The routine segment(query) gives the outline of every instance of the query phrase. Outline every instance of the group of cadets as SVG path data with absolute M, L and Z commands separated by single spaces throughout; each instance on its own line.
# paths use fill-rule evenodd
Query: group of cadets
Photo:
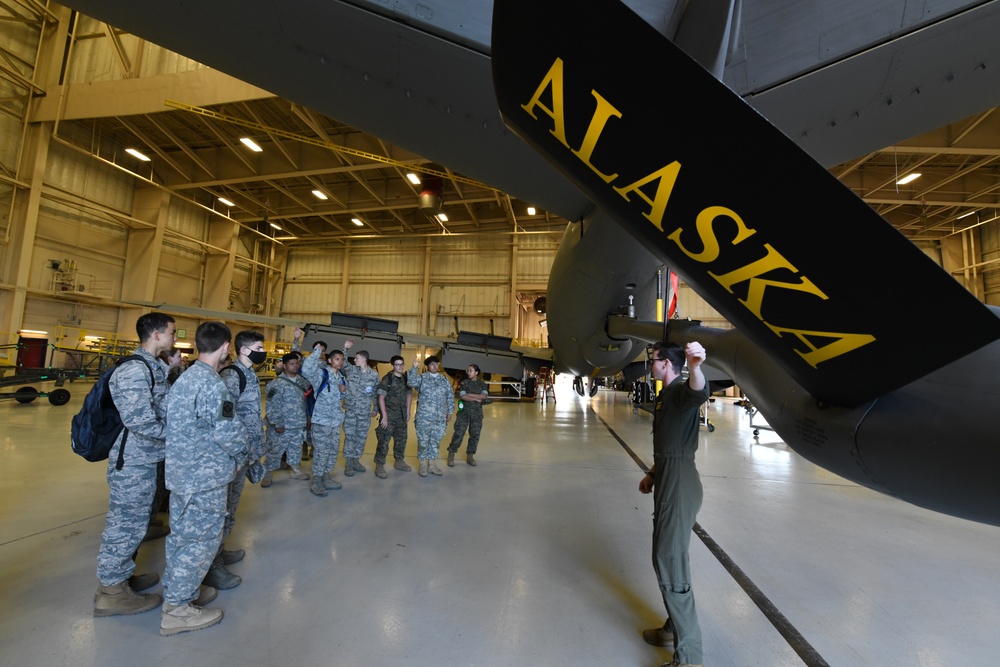
M 368 352 L 358 350 L 351 364 L 344 365 L 353 340 L 328 353 L 325 342 L 318 342 L 304 359 L 299 352 L 302 330 L 295 329 L 293 351 L 283 357 L 279 374 L 266 385 L 266 429 L 259 380 L 253 367 L 267 358 L 260 332 L 243 330 L 234 338 L 223 322 L 204 322 L 194 335 L 199 358 L 172 382 L 168 382 L 176 328 L 172 316 L 154 312 L 139 317 L 136 328 L 140 343 L 134 356 L 118 366 L 109 379 L 109 390 L 125 427 L 110 452 L 108 470 L 109 506 L 98 559 L 95 617 L 142 613 L 161 605 L 161 635 L 167 636 L 208 627 L 222 621 L 222 609 L 204 607 L 222 590 L 238 586 L 242 580 L 227 567 L 245 558 L 245 551 L 224 549 L 247 479 L 270 487 L 284 455 L 293 479 L 312 480 L 309 491 L 319 497 L 343 486 L 332 477 L 344 431 L 344 475 L 367 471 L 360 461 L 372 418 L 379 415 L 374 475 L 385 479 L 389 440 L 393 440 L 394 470 L 411 472 L 404 459 L 413 390 L 419 395 L 415 418 L 420 476 L 441 475 L 437 451 L 456 406 L 451 382 L 440 371 L 437 357 L 426 357 L 424 374 L 418 372 L 419 358 L 405 375 L 403 357 L 393 356 L 390 371 L 381 378 L 368 364 Z M 467 463 L 473 465 L 488 391 L 473 364 L 459 389 L 459 414 L 448 450 L 448 466 L 454 466 L 454 455 L 468 429 Z M 160 582 L 158 573 L 135 574 L 135 556 L 159 507 L 158 480 L 169 490 L 170 533 L 167 537 L 163 594 L 139 593 Z M 313 446 L 312 475 L 302 470 L 301 461 L 308 428 Z M 310 415 L 307 407 L 309 397 L 315 398 Z

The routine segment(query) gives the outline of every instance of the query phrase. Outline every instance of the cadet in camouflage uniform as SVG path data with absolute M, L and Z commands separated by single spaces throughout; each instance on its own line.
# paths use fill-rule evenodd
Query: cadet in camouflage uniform
M 381 420 L 376 432 L 378 442 L 375 457 L 375 474 L 380 478 L 386 478 L 385 466 L 390 438 L 394 439 L 394 469 L 407 472 L 413 469 L 404 461 L 408 424 L 412 399 L 412 392 L 407 383 L 404 371 L 405 365 L 402 357 L 397 355 L 390 359 L 392 370 L 382 378 L 377 391 Z
M 312 474 L 313 480 L 309 491 L 318 496 L 326 496 L 329 490 L 341 489 L 342 484 L 329 477 L 335 466 L 340 446 L 340 433 L 345 415 L 342 400 L 348 390 L 341 370 L 344 363 L 344 353 L 336 349 L 328 355 L 325 354 L 325 343 L 318 342 L 303 364 L 302 373 L 315 389 L 316 399 L 312 416 L 313 447 Z
M 483 422 L 483 402 L 489 398 L 487 384 L 479 379 L 480 369 L 477 364 L 472 364 L 467 367 L 466 373 L 468 377 L 461 382 L 459 389 L 459 410 L 456 417 L 453 436 L 448 448 L 447 466 L 453 467 L 455 457 L 467 429 L 469 433 L 469 439 L 466 450 L 467 462 L 471 467 L 477 465 L 474 455 L 477 451 L 478 444 Z
M 202 323 L 196 331 L 195 338 L 199 359 L 179 377 L 167 398 L 166 460 L 166 484 L 170 492 L 171 533 L 166 540 L 166 565 L 163 588 L 164 594 L 160 635 L 167 636 L 208 627 L 222 620 L 222 610 L 206 608 L 192 604 L 199 592 L 199 587 L 219 551 L 226 514 L 228 489 L 239 467 L 247 458 L 247 433 L 236 414 L 235 401 L 217 372 L 220 361 L 228 357 L 231 333 L 225 324 L 210 321 Z
M 240 466 L 228 487 L 227 500 L 227 510 L 220 549 L 204 581 L 206 585 L 222 590 L 230 589 L 240 584 L 242 579 L 228 570 L 227 566 L 240 561 L 245 557 L 244 549 L 228 550 L 223 547 L 234 526 L 236 514 L 246 481 L 246 471 L 251 462 L 260 462 L 265 453 L 259 380 L 253 366 L 267 359 L 263 344 L 264 336 L 256 331 L 242 331 L 235 336 L 234 344 L 237 354 L 236 362 L 223 368 L 219 373 L 231 396 L 236 397 L 236 415 L 247 433 L 247 459 L 240 462 Z
M 268 383 L 265 389 L 267 398 L 266 411 L 268 452 L 266 462 L 267 471 L 261 483 L 262 488 L 271 485 L 274 470 L 278 470 L 283 452 L 291 469 L 290 479 L 309 480 L 309 474 L 301 470 L 302 443 L 308 419 L 306 408 L 306 394 L 311 387 L 307 380 L 299 375 L 300 357 L 298 353 L 292 352 L 283 356 L 284 373 Z
M 419 475 L 425 478 L 428 474 L 441 475 L 442 471 L 436 464 L 440 442 L 445 434 L 448 422 L 455 407 L 453 392 L 450 381 L 443 374 L 439 373 L 439 360 L 432 356 L 425 359 L 426 372 L 419 374 L 417 370 L 420 360 L 415 358 L 413 366 L 408 373 L 408 385 L 418 391 L 418 401 L 414 421 L 418 442 Z
M 344 450 L 346 476 L 353 476 L 354 472 L 365 472 L 366 468 L 360 463 L 372 418 L 377 414 L 375 406 L 376 388 L 379 382 L 379 377 L 376 371 L 368 366 L 369 354 L 365 351 L 358 351 L 355 356 L 353 365 L 345 365 L 343 372 L 347 380 L 347 394 L 345 395 Z M 350 338 L 344 344 L 345 351 L 350 350 L 355 342 Z
M 168 388 L 164 367 L 156 361 L 159 354 L 169 350 L 175 342 L 175 322 L 169 315 L 153 312 L 139 317 L 135 327 L 141 343 L 135 353 L 143 359 L 124 362 L 113 372 L 109 381 L 110 392 L 125 427 L 110 452 L 108 462 L 109 506 L 98 557 L 97 575 L 100 581 L 94 600 L 94 615 L 98 617 L 145 612 L 161 604 L 159 594 L 138 595 L 135 591 L 151 587 L 160 580 L 155 573 L 133 576 L 135 564 L 133 557 L 147 531 L 157 486 L 157 467 L 164 460 L 165 402 Z M 116 469 L 120 451 L 123 455 L 123 467 Z

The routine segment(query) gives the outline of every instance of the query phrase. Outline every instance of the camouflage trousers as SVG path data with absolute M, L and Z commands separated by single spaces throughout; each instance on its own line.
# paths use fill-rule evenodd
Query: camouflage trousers
M 446 432 L 447 425 L 447 421 L 443 419 L 423 420 L 419 418 L 415 420 L 415 429 L 418 441 L 418 460 L 424 460 L 437 459 L 439 452 L 439 445 Z
M 166 540 L 166 565 L 163 580 L 163 594 L 165 602 L 175 605 L 182 605 L 194 600 L 199 595 L 199 588 L 219 550 L 221 542 L 226 512 L 228 485 L 214 489 L 187 494 L 172 491 L 170 501 L 171 531 Z
M 394 440 L 393 453 L 396 460 L 404 459 L 407 440 L 408 424 L 402 413 L 395 415 L 388 412 L 388 428 L 384 428 L 380 425 L 376 428 L 377 446 L 374 458 L 375 463 L 385 464 L 388 452 L 388 447 L 390 439 Z
M 343 424 L 345 437 L 344 442 L 344 458 L 362 458 L 366 441 L 371 422 L 370 407 L 366 405 L 363 410 L 347 410 Z
M 313 433 L 313 447 L 312 472 L 314 476 L 326 474 L 334 469 L 340 448 L 341 428 L 341 422 L 334 425 L 323 425 L 314 423 L 311 428 Z
M 457 452 L 468 429 L 469 438 L 466 450 L 467 454 L 471 455 L 476 453 L 483 423 L 483 415 L 481 411 L 474 412 L 467 410 L 463 410 L 457 414 L 455 422 L 453 436 L 448 448 L 450 452 Z
M 230 534 L 235 523 L 235 516 L 246 483 L 245 466 L 237 469 L 234 479 L 227 485 L 227 495 L 226 514 L 223 527 L 222 542 L 226 540 Z
M 124 467 L 120 471 L 115 469 L 116 456 L 110 457 L 107 475 L 109 487 L 109 506 L 98 557 L 97 575 L 102 586 L 111 586 L 126 580 L 132 575 L 135 565 L 133 557 L 148 529 L 156 488 L 158 463 L 130 463 L 126 452 Z
M 274 471 L 279 468 L 282 454 L 285 454 L 289 466 L 296 467 L 301 466 L 302 446 L 305 431 L 304 427 L 294 428 L 286 427 L 283 433 L 278 433 L 271 427 L 267 432 L 267 442 L 268 452 L 265 462 L 266 471 Z

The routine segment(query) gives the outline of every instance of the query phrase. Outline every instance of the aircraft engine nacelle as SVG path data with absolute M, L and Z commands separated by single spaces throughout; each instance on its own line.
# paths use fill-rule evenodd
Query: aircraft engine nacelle
M 547 297 L 547 315 L 550 343 L 557 350 L 558 370 L 582 377 L 613 374 L 630 362 L 639 351 L 630 338 L 615 339 L 606 334 L 605 323 L 608 315 L 627 307 L 632 296 L 637 319 L 655 320 L 656 273 L 661 263 L 609 218 L 598 212 L 582 221 L 569 224 L 554 260 L 550 274 Z

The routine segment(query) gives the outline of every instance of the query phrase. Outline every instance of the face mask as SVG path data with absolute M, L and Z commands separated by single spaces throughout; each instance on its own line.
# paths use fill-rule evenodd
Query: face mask
M 266 360 L 267 353 L 264 351 L 250 351 L 247 356 L 252 364 L 260 364 Z

